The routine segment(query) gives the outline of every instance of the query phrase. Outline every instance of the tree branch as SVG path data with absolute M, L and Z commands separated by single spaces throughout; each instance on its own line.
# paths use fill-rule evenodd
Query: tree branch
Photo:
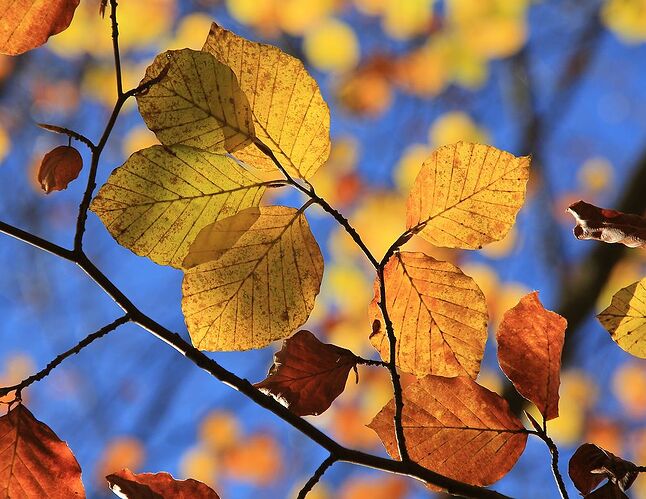
M 325 472 L 337 461 L 336 457 L 331 453 L 321 464 L 316 470 L 312 477 L 310 478 L 299 492 L 297 498 L 298 499 L 305 499 L 306 496 L 319 481 L 322 477 Z

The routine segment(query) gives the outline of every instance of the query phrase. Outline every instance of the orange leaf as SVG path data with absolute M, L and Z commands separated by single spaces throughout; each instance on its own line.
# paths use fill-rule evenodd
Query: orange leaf
M 609 243 L 620 243 L 630 247 L 646 247 L 646 218 L 633 214 L 628 214 L 614 210 L 600 208 L 580 200 L 570 205 L 567 211 L 574 216 L 576 223 L 573 231 L 576 238 L 582 240 L 592 239 Z
M 589 443 L 585 443 L 579 447 L 570 460 L 568 469 L 570 477 L 578 490 L 587 497 L 593 497 L 587 495 L 606 479 L 610 482 L 596 492 L 594 497 L 625 497 L 616 492 L 622 492 L 628 489 L 637 477 L 638 473 L 636 465 L 631 462 L 620 458 L 596 445 Z
M 36 419 L 27 408 L 20 404 L 0 419 L 0 464 L 0 487 L 3 497 L 11 498 L 44 497 L 52 499 L 84 498 L 85 494 L 81 478 L 81 468 L 66 443 L 60 440 L 48 426 Z
M 218 495 L 208 486 L 194 479 L 176 480 L 168 472 L 135 474 L 126 468 L 116 473 L 106 476 L 111 490 L 120 497 L 131 499 L 162 499 L 166 497 L 176 499 L 219 499 Z
M 507 375 L 521 395 L 535 404 L 547 421 L 558 417 L 558 410 L 561 358 L 567 321 L 559 315 L 544 308 L 538 298 L 538 292 L 535 291 L 524 296 L 517 305 L 505 313 L 497 333 L 499 363 L 503 371 Z
M 275 439 L 269 434 L 258 433 L 240 442 L 238 446 L 229 450 L 223 457 L 223 466 L 229 478 L 261 486 L 270 484 L 280 478 L 283 466 L 281 449 Z
M 454 479 L 478 485 L 488 485 L 498 480 L 511 469 L 524 450 L 527 438 L 527 432 L 502 397 L 479 385 L 468 376 L 449 378 L 430 375 L 406 387 L 403 392 L 403 429 L 411 459 L 427 468 Z M 394 403 L 391 399 L 369 425 L 379 436 L 390 455 L 396 458 L 398 451 L 393 424 Z
M 59 146 L 46 154 L 43 159 L 38 172 L 38 180 L 43 190 L 48 194 L 53 191 L 65 190 L 70 182 L 77 178 L 82 168 L 83 164 L 81 155 L 74 147 L 68 146 Z
M 302 330 L 283 342 L 283 347 L 275 355 L 275 359 L 267 378 L 254 386 L 284 402 L 291 411 L 300 416 L 320 414 L 329 408 L 331 404 L 344 390 L 349 371 L 356 366 L 357 358 L 351 351 L 334 345 L 322 343 L 310 331 Z
M 66 29 L 70 23 L 80 0 L 18 0 L 20 1 L 4 5 L 0 17 L 0 53 L 11 55 L 17 55 L 37 47 L 45 43 L 49 37 Z

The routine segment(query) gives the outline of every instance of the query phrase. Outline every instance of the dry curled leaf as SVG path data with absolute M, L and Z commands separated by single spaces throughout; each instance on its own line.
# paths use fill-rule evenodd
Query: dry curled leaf
M 602 448 L 590 443 L 585 443 L 579 447 L 570 460 L 568 469 L 570 477 L 578 490 L 586 497 L 593 497 L 589 494 L 602 482 L 607 479 L 609 483 L 597 492 L 594 497 L 601 498 L 622 497 L 618 492 L 622 493 L 630 487 L 638 475 L 637 465 L 618 457 Z
M 83 163 L 81 155 L 74 147 L 68 146 L 58 146 L 44 156 L 38 171 L 38 180 L 43 190 L 48 194 L 53 191 L 65 190 L 71 181 L 77 178 L 83 167 Z
M 331 404 L 344 390 L 349 371 L 357 366 L 357 357 L 349 350 L 330 344 L 321 343 L 310 331 L 302 330 L 284 342 L 280 351 L 275 354 L 274 363 L 270 369 L 267 378 L 254 386 L 282 401 L 293 413 L 299 416 L 320 414 L 329 408 Z
M 66 443 L 60 440 L 48 426 L 36 419 L 27 408 L 20 404 L 0 418 L 0 471 L 0 489 L 3 498 L 38 498 L 59 499 L 84 498 L 85 494 L 81 478 L 81 468 Z
M 573 231 L 576 238 L 582 240 L 596 240 L 608 243 L 620 243 L 632 248 L 637 247 L 646 247 L 646 218 L 635 214 L 628 214 L 615 210 L 600 208 L 581 200 L 570 205 L 567 211 L 574 216 L 576 223 Z
M 116 473 L 106 476 L 110 488 L 116 495 L 125 499 L 219 499 L 218 495 L 209 487 L 203 483 L 193 479 L 179 480 L 174 479 L 168 472 L 150 473 L 142 473 L 136 474 L 126 468 Z
M 522 298 L 518 304 L 506 312 L 497 332 L 499 362 L 503 372 L 507 375 L 521 395 L 535 404 L 547 421 L 558 417 L 558 410 L 561 358 L 567 321 L 559 315 L 544 308 L 538 298 L 538 292 L 532 292 Z
M 489 485 L 504 476 L 514 465 L 524 450 L 527 438 L 527 432 L 502 397 L 478 384 L 468 376 L 448 378 L 430 375 L 406 387 L 403 392 L 403 405 L 402 424 L 407 445 L 411 459 L 429 469 L 454 479 L 478 485 Z M 379 436 L 390 455 L 397 458 L 398 450 L 393 423 L 395 407 L 393 399 L 386 404 L 369 425 Z

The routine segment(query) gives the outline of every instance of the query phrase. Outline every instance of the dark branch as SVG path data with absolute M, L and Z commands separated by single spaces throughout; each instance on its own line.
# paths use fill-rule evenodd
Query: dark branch
M 66 135 L 79 141 L 84 143 L 92 152 L 96 147 L 92 141 L 83 135 L 77 132 L 67 128 L 49 124 L 39 123 L 38 125 L 39 127 L 52 132 Z
M 327 470 L 329 468 L 335 463 L 337 459 L 331 453 L 321 464 L 316 470 L 312 477 L 310 478 L 299 492 L 297 498 L 298 499 L 305 499 L 306 496 L 319 481 Z

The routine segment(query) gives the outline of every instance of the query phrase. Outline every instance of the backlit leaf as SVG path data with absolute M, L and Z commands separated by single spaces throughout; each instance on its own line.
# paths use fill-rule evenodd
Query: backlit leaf
M 65 190 L 70 182 L 77 178 L 82 169 L 83 163 L 80 153 L 73 147 L 63 145 L 57 147 L 45 155 L 38 171 L 38 180 L 44 192 L 48 194 L 54 191 L 58 191 Z
M 431 374 L 446 376 L 467 375 L 474 378 L 478 375 L 487 337 L 487 311 L 485 297 L 473 279 L 465 275 L 451 263 L 439 261 L 422 253 L 401 252 L 394 255 L 384 269 L 387 307 L 397 340 L 397 365 L 405 371 L 413 373 L 419 377 Z M 374 298 L 370 306 L 370 318 L 375 321 L 370 339 L 385 360 L 389 359 L 389 344 L 385 326 L 378 303 L 380 298 L 379 284 L 376 280 Z
M 116 240 L 139 255 L 148 257 L 159 264 L 180 267 L 187 254 L 190 245 L 203 227 L 215 221 L 232 215 L 241 210 L 258 205 L 267 185 L 241 167 L 230 157 L 185 146 L 177 145 L 171 147 L 155 146 L 136 152 L 120 167 L 115 169 L 92 203 L 91 208 L 101 219 Z
M 45 497 L 55 499 L 84 498 L 85 494 L 81 478 L 81 470 L 79 465 L 66 443 L 60 440 L 48 426 L 36 419 L 27 408 L 20 404 L 0 418 L 0 482 L 0 489 L 4 498 L 28 498 Z
M 450 378 L 430 375 L 406 387 L 403 392 L 403 429 L 411 459 L 427 468 L 454 479 L 478 485 L 489 485 L 504 476 L 513 466 L 524 450 L 527 438 L 526 430 L 510 410 L 506 401 L 498 395 L 479 385 L 469 377 L 463 376 Z M 398 452 L 393 425 L 394 402 L 392 399 L 375 417 L 368 427 L 376 431 L 390 455 L 396 458 Z
M 614 340 L 621 348 L 635 356 L 646 359 L 646 277 L 617 292 L 613 297 L 610 305 L 597 316 L 598 319 Z
M 275 355 L 274 363 L 270 369 L 267 378 L 254 386 L 284 402 L 291 411 L 299 416 L 320 414 L 329 408 L 332 402 L 343 392 L 349 372 L 356 366 L 357 358 L 351 351 L 334 345 L 322 343 L 309 331 L 301 330 L 283 343 L 283 347 Z
M 303 178 L 310 178 L 329 156 L 330 146 L 329 128 L 330 124 L 329 110 L 320 93 L 317 83 L 306 71 L 301 61 L 285 53 L 276 47 L 248 41 L 214 23 L 203 49 L 231 68 L 238 78 L 241 87 L 249 99 L 257 138 L 274 152 L 277 158 L 290 174 Z M 272 170 L 276 167 L 256 146 L 252 145 L 235 153 L 236 157 L 258 168 Z
M 484 245 L 503 238 L 514 223 L 516 215 L 524 202 L 526 185 L 529 174 L 530 157 L 518 157 L 490 146 L 464 142 L 437 148 L 425 162 L 409 195 L 407 207 L 407 228 L 423 226 L 420 235 L 436 246 L 470 249 L 479 249 Z
M 167 472 L 135 474 L 127 468 L 106 476 L 110 488 L 116 495 L 125 499 L 162 499 L 166 498 L 181 499 L 219 499 L 218 495 L 208 486 L 194 479 L 176 480 Z
M 522 298 L 517 305 L 505 313 L 497 332 L 499 362 L 503 372 L 507 375 L 521 395 L 535 404 L 547 421 L 558 417 L 558 410 L 561 358 L 567 322 L 563 317 L 544 308 L 538 298 L 538 292 L 532 292 Z
M 603 493 L 599 493 L 593 497 L 616 497 L 611 493 L 613 489 L 617 489 L 621 492 L 625 491 L 632 485 L 638 474 L 636 465 L 618 457 L 604 449 L 590 443 L 585 443 L 579 447 L 570 460 L 568 469 L 570 477 L 578 490 L 587 497 L 593 496 L 586 496 L 602 482 L 607 479 L 610 486 L 605 488 Z
M 20 54 L 44 44 L 50 36 L 60 33 L 68 27 L 80 0 L 18 0 L 9 3 L 3 2 L 0 14 L 0 53 L 11 55 Z
M 189 250 L 184 266 L 189 269 L 184 276 L 182 306 L 189 332 L 195 346 L 203 350 L 242 350 L 263 347 L 275 340 L 285 338 L 306 321 L 314 305 L 315 298 L 319 291 L 323 272 L 323 258 L 302 211 L 282 206 L 272 206 L 247 209 L 203 228 Z
M 147 68 L 143 82 L 165 74 L 159 82 L 151 86 L 147 91 L 137 95 L 140 112 L 147 125 L 165 145 L 183 144 L 214 152 L 232 152 L 251 143 L 254 137 L 254 127 L 248 101 L 231 69 L 208 53 L 184 49 L 176 51 L 167 51 L 157 56 L 151 66 Z
M 583 201 L 578 201 L 569 206 L 567 211 L 574 216 L 576 223 L 573 231 L 576 238 L 582 240 L 592 239 L 609 243 L 620 243 L 630 247 L 646 247 L 646 218 L 633 214 L 628 214 L 613 210 L 600 208 Z

